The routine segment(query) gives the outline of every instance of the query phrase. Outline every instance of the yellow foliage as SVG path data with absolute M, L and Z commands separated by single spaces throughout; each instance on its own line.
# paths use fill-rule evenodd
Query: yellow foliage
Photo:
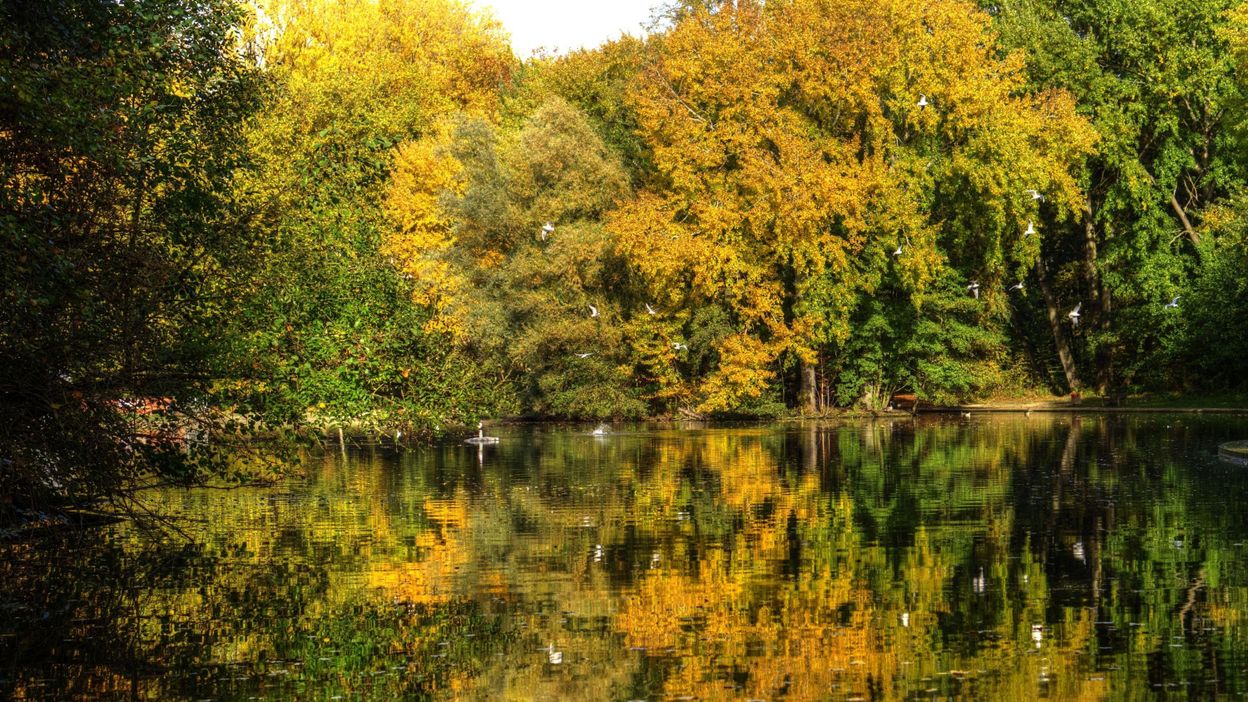
M 414 301 L 434 312 L 427 326 L 430 330 L 461 334 L 464 327 L 454 319 L 454 304 L 467 282 L 444 257 L 455 246 L 454 223 L 439 202 L 446 193 L 462 193 L 464 186 L 459 162 L 442 148 L 440 138 L 433 137 L 403 144 L 396 151 L 395 162 L 383 208 L 393 227 L 383 238 L 382 253 L 393 259 L 400 270 L 412 280 Z
M 745 402 L 761 397 L 774 375 L 771 366 L 782 344 L 776 343 L 765 343 L 753 336 L 743 333 L 739 333 L 728 337 L 722 341 L 718 349 L 720 360 L 719 366 L 703 385 L 704 398 L 699 409 L 704 412 L 728 411 Z
M 909 251 L 899 262 L 902 281 L 920 294 L 945 262 L 935 243 L 947 223 L 929 220 L 936 177 L 974 192 L 968 208 L 990 216 L 992 231 L 959 233 L 985 239 L 971 245 L 988 273 L 1002 277 L 1007 258 L 1028 266 L 1038 253 L 1038 243 L 1023 242 L 1017 222 L 1027 222 L 1025 188 L 1043 189 L 1068 217 L 1081 209 L 1074 172 L 1080 157 L 1090 151 L 1096 135 L 1064 92 L 1024 95 L 1022 55 L 1000 56 L 988 16 L 963 0 L 916 3 L 909 0 L 792 0 L 773 3 L 748 1 L 694 9 L 672 29 L 652 40 L 654 56 L 630 97 L 662 181 L 613 213 L 608 224 L 637 272 L 664 296 L 695 307 L 712 301 L 729 308 L 743 336 L 724 343 L 720 370 L 703 386 L 704 408 L 727 408 L 743 397 L 756 397 L 765 368 L 787 351 L 809 361 L 825 341 L 846 338 L 854 295 L 874 285 L 868 269 L 901 242 Z
M 262 30 L 257 38 L 266 63 L 284 68 L 293 97 L 305 105 L 305 118 L 314 124 L 322 111 L 358 111 L 391 127 L 385 131 L 404 133 L 428 118 L 454 111 L 486 115 L 498 112 L 500 86 L 508 82 L 515 61 L 500 24 L 490 16 L 472 11 L 454 0 L 256 0 Z

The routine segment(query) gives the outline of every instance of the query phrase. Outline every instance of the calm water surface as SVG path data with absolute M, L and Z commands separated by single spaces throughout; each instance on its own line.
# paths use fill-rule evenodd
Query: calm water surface
M 500 445 L 478 449 L 457 443 L 413 452 L 361 451 L 309 459 L 305 476 L 265 489 L 170 491 L 147 496 L 162 510 L 180 516 L 194 540 L 154 540 L 127 526 L 0 546 L 0 697 L 19 699 L 143 699 L 788 700 L 1244 698 L 1248 688 L 1248 473 L 1216 461 L 1217 443 L 1248 436 L 1245 417 L 1036 415 L 754 427 L 622 427 L 609 437 L 588 437 L 585 428 L 506 428 Z

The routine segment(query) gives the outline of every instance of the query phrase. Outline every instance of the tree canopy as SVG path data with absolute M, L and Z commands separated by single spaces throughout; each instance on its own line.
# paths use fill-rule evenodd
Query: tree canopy
M 899 390 L 939 403 L 1036 388 L 1105 392 L 1243 390 L 1248 373 L 1246 191 L 1248 11 L 1238 0 L 767 1 L 679 2 L 666 8 L 649 33 L 562 55 L 516 60 L 496 20 L 456 0 L 65 0 L 54 3 L 0 1 L 0 225 L 3 229 L 0 407 L 6 466 L 0 497 L 31 504 L 111 494 L 137 476 L 194 477 L 205 469 L 182 442 L 138 441 L 154 429 L 133 408 L 216 419 L 197 425 L 207 435 L 240 423 L 263 432 L 351 426 L 358 431 L 425 436 L 489 417 L 763 416 L 885 404 Z

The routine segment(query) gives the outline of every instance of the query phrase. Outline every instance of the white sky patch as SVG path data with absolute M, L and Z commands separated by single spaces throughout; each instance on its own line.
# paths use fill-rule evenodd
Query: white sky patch
M 511 36 L 513 51 L 521 59 L 529 58 L 535 50 L 541 48 L 552 54 L 564 54 L 580 48 L 593 48 L 624 33 L 639 37 L 643 35 L 643 26 L 650 21 L 652 5 L 658 5 L 663 0 L 611 0 L 604 2 L 597 0 L 473 0 L 473 6 L 490 11 L 504 26 Z

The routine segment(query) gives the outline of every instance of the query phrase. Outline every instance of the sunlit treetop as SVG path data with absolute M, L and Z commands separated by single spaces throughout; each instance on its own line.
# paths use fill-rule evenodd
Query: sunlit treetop
M 713 301 L 727 306 L 752 342 L 736 337 L 723 339 L 724 377 L 714 379 L 704 409 L 721 409 L 756 391 L 766 367 L 786 349 L 809 359 L 816 344 L 846 338 L 848 311 L 856 292 L 874 287 L 899 243 L 907 252 L 895 260 L 909 286 L 919 294 L 942 265 L 953 265 L 979 278 L 1000 279 L 1030 265 L 1040 249 L 1023 232 L 1037 210 L 1028 188 L 1045 193 L 1062 217 L 1072 217 L 1079 201 L 1074 165 L 1093 147 L 1094 134 L 1064 93 L 1025 94 L 1019 54 L 1001 56 L 987 15 L 959 0 L 931 3 L 792 0 L 692 6 L 669 32 L 653 38 L 650 62 L 631 96 L 643 134 L 663 181 L 612 216 L 611 225 L 642 275 L 667 299 L 694 307 Z

